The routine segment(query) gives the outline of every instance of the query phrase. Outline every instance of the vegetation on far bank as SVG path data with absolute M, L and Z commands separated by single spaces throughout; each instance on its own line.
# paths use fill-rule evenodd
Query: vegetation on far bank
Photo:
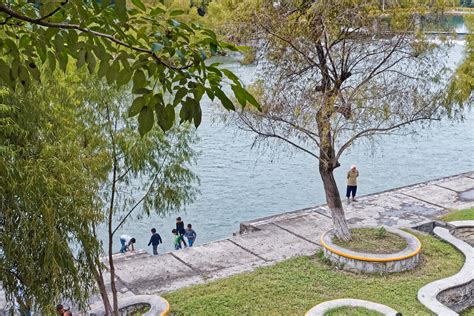
M 407 244 L 406 240 L 402 237 L 394 233 L 387 231 L 382 227 L 378 228 L 363 228 L 351 229 L 352 239 L 351 241 L 343 241 L 334 236 L 333 243 L 346 249 L 358 252 L 362 252 L 384 254 L 396 253 L 406 248 Z
M 417 300 L 417 291 L 423 286 L 433 281 L 453 275 L 461 268 L 464 261 L 463 256 L 450 245 L 431 236 L 416 234 L 422 243 L 422 259 L 420 265 L 412 271 L 387 275 L 375 275 L 357 274 L 336 270 L 315 257 L 301 257 L 288 260 L 269 267 L 260 268 L 253 272 L 241 274 L 206 284 L 183 289 L 163 295 L 169 301 L 172 311 L 177 315 L 240 315 L 244 314 L 255 315 L 302 315 L 315 305 L 328 300 L 342 298 L 364 299 L 387 305 L 406 315 L 431 315 Z
M 474 220 L 474 208 L 468 208 L 470 209 L 466 209 L 458 211 L 453 212 L 443 216 L 440 218 L 442 221 L 449 222 L 453 221 L 470 220 Z

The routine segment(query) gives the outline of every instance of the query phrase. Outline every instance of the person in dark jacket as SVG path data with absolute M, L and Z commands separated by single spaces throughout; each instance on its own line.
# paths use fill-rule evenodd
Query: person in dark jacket
M 184 238 L 185 232 L 186 234 L 184 223 L 181 219 L 181 217 L 177 217 L 176 220 L 176 229 L 179 235 L 181 235 L 180 241 L 184 244 L 184 247 L 187 247 L 187 245 Z
M 152 228 L 151 231 L 152 235 L 148 244 L 148 246 L 152 245 L 154 255 L 158 255 L 157 249 L 158 245 L 162 243 L 162 241 L 161 236 L 157 233 L 155 228 Z

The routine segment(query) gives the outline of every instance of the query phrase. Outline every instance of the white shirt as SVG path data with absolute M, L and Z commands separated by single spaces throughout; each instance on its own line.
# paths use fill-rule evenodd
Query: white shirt
M 125 240 L 125 245 L 128 246 L 130 245 L 130 240 L 131 242 L 132 237 L 128 235 L 123 235 L 119 238 L 122 240 Z

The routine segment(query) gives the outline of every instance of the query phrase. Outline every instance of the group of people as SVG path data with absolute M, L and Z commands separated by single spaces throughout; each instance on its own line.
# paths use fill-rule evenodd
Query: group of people
M 195 241 L 197 236 L 196 232 L 192 229 L 192 224 L 188 224 L 185 229 L 185 225 L 181 218 L 182 217 L 176 217 L 176 228 L 171 230 L 174 237 L 174 246 L 176 250 L 181 249 L 185 247 L 192 247 Z M 128 235 L 123 235 L 120 237 L 121 247 L 120 252 L 124 253 L 130 250 L 134 252 L 134 244 L 136 243 L 136 239 Z M 153 251 L 153 255 L 158 255 L 158 246 L 163 243 L 161 236 L 157 232 L 156 228 L 151 228 L 151 237 L 148 246 L 152 246 Z

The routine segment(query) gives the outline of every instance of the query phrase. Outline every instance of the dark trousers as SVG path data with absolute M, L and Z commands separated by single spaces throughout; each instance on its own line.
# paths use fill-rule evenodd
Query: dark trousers
M 186 242 L 184 238 L 184 235 L 181 235 L 180 238 L 180 244 L 182 242 L 184 245 L 184 247 L 188 247 L 187 246 Z
M 357 186 L 351 186 L 349 185 L 347 186 L 346 197 L 349 198 L 352 193 L 352 198 L 354 198 L 356 196 Z
M 158 255 L 157 249 L 158 245 L 152 245 L 153 250 L 153 254 L 156 255 Z

